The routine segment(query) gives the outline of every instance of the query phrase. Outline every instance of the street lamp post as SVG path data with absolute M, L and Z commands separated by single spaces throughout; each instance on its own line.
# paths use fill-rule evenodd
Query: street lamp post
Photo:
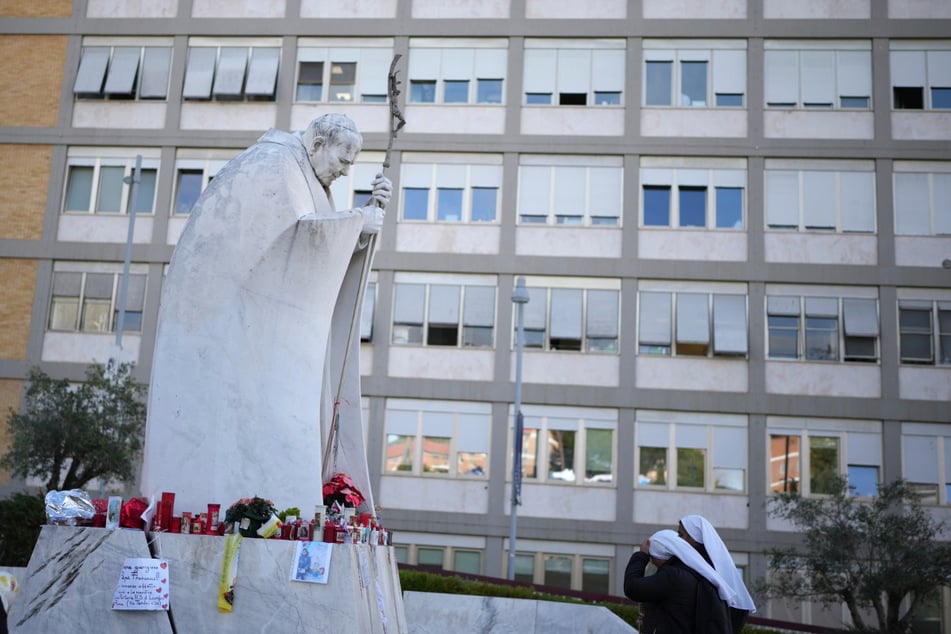
M 523 333 L 524 313 L 524 305 L 530 301 L 524 277 L 518 277 L 512 296 L 512 300 L 516 308 L 516 355 L 514 411 L 515 425 L 513 436 L 513 459 L 510 513 L 510 528 L 507 576 L 508 580 L 514 580 L 515 570 L 517 518 L 521 478 L 521 465 L 523 422 L 521 410 Z

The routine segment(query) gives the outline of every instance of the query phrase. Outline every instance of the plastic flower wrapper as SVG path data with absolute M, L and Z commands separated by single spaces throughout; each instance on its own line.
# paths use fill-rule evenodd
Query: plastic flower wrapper
M 92 520 L 96 513 L 96 508 L 92 500 L 86 492 L 79 489 L 64 491 L 51 490 L 45 495 L 45 509 L 48 523 L 53 524 L 74 526 L 78 524 L 87 522 Z
M 338 472 L 328 481 L 324 483 L 322 491 L 324 498 L 324 504 L 331 507 L 334 502 L 340 502 L 345 506 L 355 508 L 359 507 L 365 500 L 364 496 L 354 484 L 348 473 Z

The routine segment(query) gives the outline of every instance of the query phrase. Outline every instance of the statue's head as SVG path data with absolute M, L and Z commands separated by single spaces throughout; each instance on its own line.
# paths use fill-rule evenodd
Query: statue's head
M 363 139 L 354 122 L 347 115 L 333 113 L 320 116 L 310 122 L 302 135 L 302 140 L 309 155 L 311 164 L 319 181 L 325 186 L 329 186 L 337 177 L 347 174 L 362 146 Z

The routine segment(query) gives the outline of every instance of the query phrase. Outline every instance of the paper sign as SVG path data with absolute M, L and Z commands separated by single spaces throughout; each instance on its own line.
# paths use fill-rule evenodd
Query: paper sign
M 112 603 L 112 610 L 169 610 L 169 572 L 167 560 L 161 559 L 137 558 L 127 558 L 123 565 Z
M 297 541 L 291 572 L 290 580 L 324 584 L 328 583 L 333 544 L 324 542 L 307 542 Z

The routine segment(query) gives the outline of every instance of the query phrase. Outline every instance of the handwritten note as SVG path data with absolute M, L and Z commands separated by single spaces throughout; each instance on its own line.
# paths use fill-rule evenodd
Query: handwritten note
M 112 603 L 112 610 L 169 610 L 169 573 L 167 560 L 143 558 L 127 558 L 123 565 Z

